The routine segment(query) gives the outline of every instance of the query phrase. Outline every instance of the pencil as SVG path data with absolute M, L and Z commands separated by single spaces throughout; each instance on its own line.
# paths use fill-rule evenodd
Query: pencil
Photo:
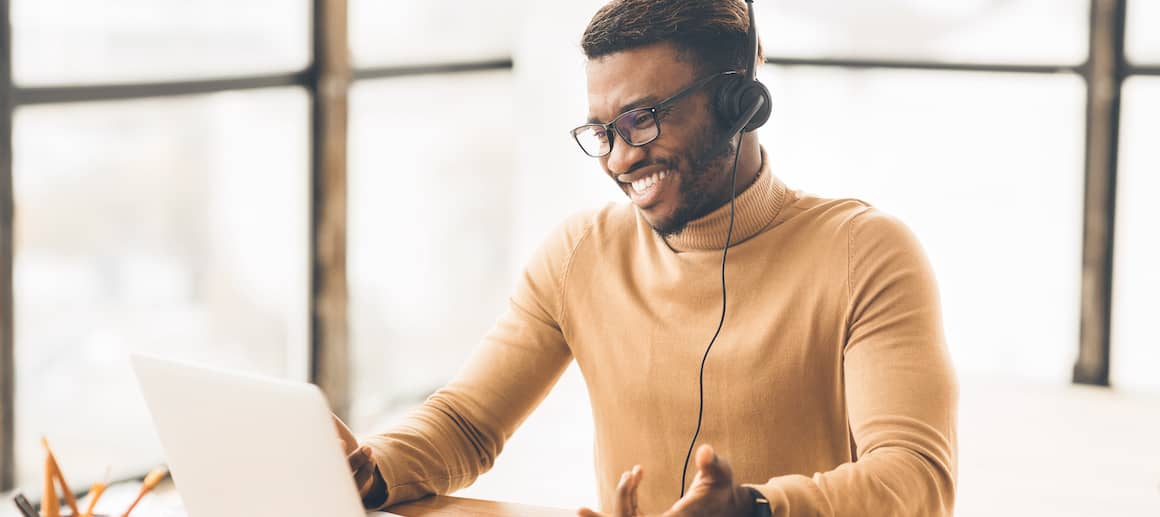
M 69 487 L 50 447 L 46 437 L 42 436 L 41 441 L 42 445 L 45 450 L 49 464 L 56 478 L 60 485 L 66 501 L 74 516 L 80 515 L 76 499 L 73 493 Z
M 150 472 L 145 478 L 138 495 L 134 501 L 124 513 L 121 517 L 128 517 L 131 512 L 147 493 L 159 484 L 169 473 L 166 467 L 160 467 Z
M 103 494 L 106 488 L 106 484 L 103 482 L 98 482 L 93 484 L 90 490 L 90 500 L 87 508 L 81 516 L 82 517 L 92 517 L 93 512 L 98 501 Z
M 59 502 L 54 481 L 55 477 L 53 473 L 53 464 L 50 457 L 46 455 L 45 466 L 44 493 L 42 497 L 41 507 L 44 517 L 61 517 L 60 514 Z

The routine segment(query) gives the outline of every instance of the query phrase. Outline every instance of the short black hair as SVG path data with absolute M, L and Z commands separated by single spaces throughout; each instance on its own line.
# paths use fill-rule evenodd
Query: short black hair
M 585 56 L 590 60 L 621 51 L 668 41 L 676 45 L 685 58 L 689 58 L 702 74 L 713 71 L 748 70 L 753 64 L 747 63 L 748 33 L 749 22 L 746 5 L 743 0 L 613 0 L 604 6 L 595 14 L 583 34 L 581 44 Z M 761 58 L 760 44 L 757 53 Z

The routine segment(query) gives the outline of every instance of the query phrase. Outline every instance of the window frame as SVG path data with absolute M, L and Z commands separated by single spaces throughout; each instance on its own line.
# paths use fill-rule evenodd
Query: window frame
M 349 407 L 348 289 L 346 276 L 347 146 L 348 95 L 352 82 L 375 79 L 513 68 L 513 59 L 410 66 L 351 67 L 346 0 L 312 0 L 311 57 L 306 69 L 281 73 L 188 80 L 76 86 L 20 87 L 13 82 L 10 11 L 12 0 L 0 0 L 0 493 L 15 488 L 14 405 L 15 401 L 13 259 L 14 192 L 12 182 L 13 112 L 18 106 L 167 97 L 292 86 L 307 89 L 311 100 L 310 131 L 309 319 L 309 380 L 321 386 L 335 412 L 343 417 Z M 769 57 L 767 65 L 1012 73 L 1067 74 L 1083 78 L 1087 99 L 1084 225 L 1083 232 L 1080 344 L 1072 382 L 1107 386 L 1110 358 L 1111 299 L 1117 159 L 1122 85 L 1128 77 L 1142 75 L 1160 76 L 1160 65 L 1132 65 L 1124 55 L 1126 0 L 1092 0 L 1088 59 L 1080 65 L 1027 65 L 895 60 Z

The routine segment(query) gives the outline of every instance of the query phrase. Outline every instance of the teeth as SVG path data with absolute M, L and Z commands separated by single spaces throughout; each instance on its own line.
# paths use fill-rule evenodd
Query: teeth
M 649 176 L 633 181 L 631 184 L 634 190 L 639 194 L 647 190 L 663 179 L 667 176 L 667 171 L 662 171 Z

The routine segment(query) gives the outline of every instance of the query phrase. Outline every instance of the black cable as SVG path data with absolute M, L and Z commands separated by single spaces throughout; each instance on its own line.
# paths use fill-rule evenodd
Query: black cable
M 690 444 L 683 467 L 680 494 L 681 498 L 685 495 L 688 464 L 702 426 L 704 402 L 704 368 L 710 351 L 722 329 L 726 313 L 727 297 L 725 269 L 727 256 L 734 227 L 737 169 L 741 147 L 743 132 L 739 132 L 736 152 L 731 177 L 730 218 L 725 245 L 722 253 L 721 270 L 722 309 L 720 319 L 715 332 L 705 351 L 701 362 L 699 376 L 699 405 L 696 429 Z

